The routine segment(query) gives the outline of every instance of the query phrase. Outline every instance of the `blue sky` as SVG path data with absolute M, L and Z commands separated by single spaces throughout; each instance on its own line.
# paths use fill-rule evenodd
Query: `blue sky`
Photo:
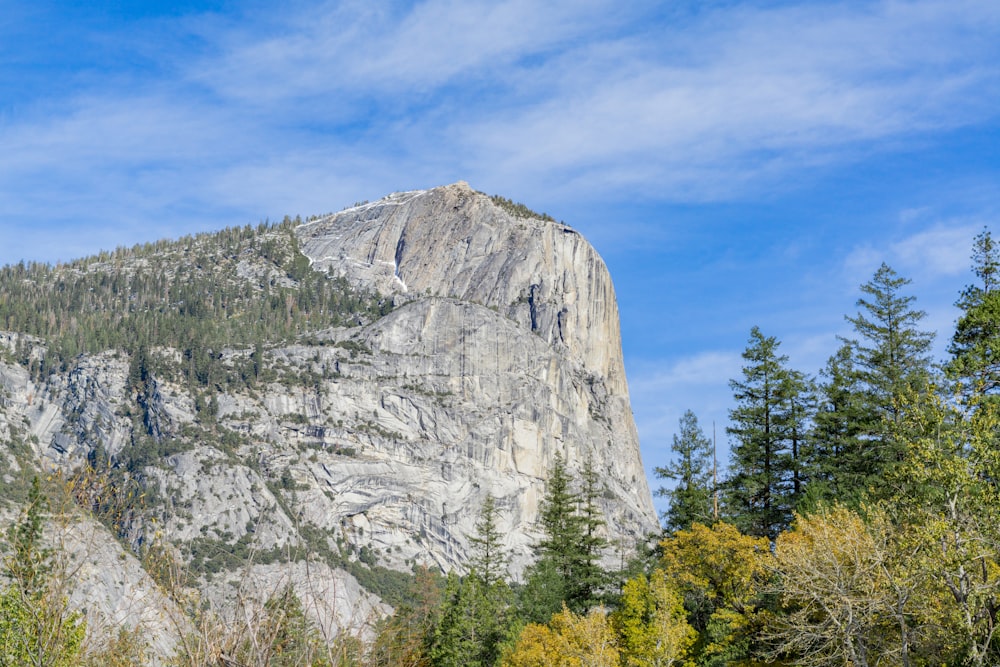
M 0 262 L 67 259 L 115 246 L 296 214 L 322 213 L 389 193 L 465 180 L 478 190 L 505 195 L 578 227 L 609 264 L 620 299 L 626 364 L 647 467 L 664 464 L 679 415 L 690 407 L 710 432 L 714 420 L 722 448 L 730 391 L 751 326 L 778 337 L 795 368 L 815 374 L 834 350 L 863 284 L 883 260 L 907 277 L 943 353 L 956 313 L 952 304 L 967 281 L 971 238 L 1000 214 L 1000 4 L 991 0 L 684 2 L 539 1 L 311 2 L 96 1 L 91 3 L 0 0 Z

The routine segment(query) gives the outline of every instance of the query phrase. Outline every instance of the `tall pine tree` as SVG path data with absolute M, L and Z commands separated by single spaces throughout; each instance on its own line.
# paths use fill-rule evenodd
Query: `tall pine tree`
M 511 622 L 513 597 L 511 590 L 504 578 L 509 558 L 502 544 L 502 537 L 497 526 L 497 510 L 495 499 L 490 495 L 484 501 L 476 527 L 476 535 L 470 537 L 473 551 L 468 575 L 460 580 L 453 572 L 448 578 L 439 621 L 434 629 L 428 653 L 434 665 L 442 667 L 491 667 L 499 662 L 502 648 L 516 624 Z
M 826 389 L 840 391 L 849 387 L 853 395 L 841 396 L 840 406 L 825 405 L 825 419 L 834 424 L 849 438 L 843 442 L 842 453 L 847 457 L 835 466 L 844 472 L 836 482 L 837 492 L 848 497 L 878 497 L 884 487 L 881 482 L 892 469 L 905 459 L 908 439 L 905 433 L 905 412 L 933 376 L 929 351 L 935 334 L 918 329 L 925 312 L 913 308 L 914 297 L 901 292 L 911 282 L 883 263 L 870 281 L 860 287 L 864 296 L 857 301 L 859 310 L 856 316 L 845 316 L 854 327 L 855 337 L 843 340 L 850 355 L 840 360 L 841 366 L 852 374 L 843 385 Z
M 808 416 L 804 413 L 806 381 L 803 375 L 787 367 L 787 356 L 778 354 L 777 349 L 780 344 L 775 337 L 766 337 L 754 326 L 743 356 L 746 363 L 742 370 L 742 379 L 729 381 L 738 407 L 730 411 L 731 426 L 726 429 L 733 440 L 730 474 L 725 486 L 726 512 L 746 534 L 774 539 L 778 533 L 789 526 L 797 500 L 796 483 L 802 481 L 797 472 L 796 449 L 802 445 Z
M 658 478 L 675 481 L 675 485 L 670 490 L 661 486 L 656 495 L 667 497 L 669 501 L 668 509 L 663 515 L 666 531 L 671 533 L 677 530 L 688 529 L 695 521 L 710 526 L 714 519 L 713 496 L 713 479 L 714 455 L 712 441 L 706 437 L 699 425 L 696 415 L 688 409 L 679 420 L 679 433 L 674 434 L 671 449 L 675 460 L 666 466 L 654 468 Z
M 989 230 L 985 230 L 975 237 L 972 257 L 973 271 L 981 283 L 967 286 L 956 304 L 962 310 L 949 349 L 952 358 L 946 367 L 949 377 L 957 381 L 960 392 L 967 397 L 992 395 L 1000 392 L 1000 250 L 994 241 Z
M 581 493 L 573 490 L 573 481 L 562 455 L 557 452 L 546 485 L 546 494 L 541 505 L 540 516 L 543 536 L 536 547 L 537 560 L 526 572 L 526 583 L 521 596 L 522 615 L 531 622 L 546 622 L 551 615 L 559 611 L 563 602 L 575 613 L 584 612 L 597 602 L 597 595 L 605 580 L 599 561 L 606 542 L 600 531 L 604 521 L 598 500 L 601 494 L 596 473 L 589 462 L 585 464 Z
M 868 461 L 871 452 L 867 435 L 876 431 L 878 419 L 872 412 L 861 374 L 855 365 L 851 346 L 845 342 L 830 359 L 822 372 L 823 380 L 820 385 L 812 435 L 812 459 L 809 497 L 815 501 L 831 501 L 835 499 L 849 506 L 856 506 L 861 502 L 868 489 L 876 480 L 872 479 L 872 468 Z

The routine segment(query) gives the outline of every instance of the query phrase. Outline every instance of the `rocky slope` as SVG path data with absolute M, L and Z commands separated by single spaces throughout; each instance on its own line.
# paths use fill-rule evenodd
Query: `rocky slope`
M 45 362 L 49 341 L 15 332 L 0 336 L 0 440 L 7 443 L 0 471 L 11 484 L 29 461 L 70 471 L 95 460 L 116 479 L 141 484 L 147 499 L 117 526 L 124 543 L 136 550 L 158 538 L 198 573 L 200 594 L 222 609 L 237 593 L 264 597 L 289 582 L 328 632 L 362 623 L 385 609 L 374 593 L 390 571 L 408 571 L 416 562 L 462 570 L 478 510 L 487 493 L 496 497 L 515 577 L 530 560 L 545 477 L 557 451 L 577 473 L 588 459 L 600 475 L 609 540 L 626 551 L 658 526 L 642 467 L 622 362 L 617 306 L 610 277 L 599 255 L 577 232 L 561 223 L 540 219 L 460 183 L 427 191 L 400 193 L 293 227 L 293 235 L 263 229 L 239 250 L 211 255 L 209 236 L 188 246 L 210 257 L 202 270 L 233 265 L 227 281 L 286 291 L 287 318 L 298 316 L 288 293 L 311 289 L 301 268 L 286 272 L 263 260 L 260 249 L 286 244 L 305 255 L 312 270 L 342 279 L 360 293 L 377 292 L 394 305 L 388 314 L 369 310 L 335 326 L 315 326 L 296 337 L 208 350 L 214 373 L 193 381 L 197 353 L 172 345 L 87 352 L 57 366 Z M 164 260 L 169 247 L 147 255 L 88 261 L 70 270 L 81 276 L 113 271 L 134 281 L 157 265 L 166 282 L 181 271 Z M 124 593 L 108 582 L 103 595 L 125 609 Z

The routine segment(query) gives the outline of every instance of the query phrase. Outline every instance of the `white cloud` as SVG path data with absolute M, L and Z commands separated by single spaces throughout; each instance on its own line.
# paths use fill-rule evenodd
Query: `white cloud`
M 969 0 L 814 4 L 767 8 L 733 5 L 698 12 L 662 14 L 661 3 L 618 5 L 602 0 L 545 3 L 432 0 L 410 6 L 358 2 L 301 3 L 275 10 L 250 9 L 238 22 L 214 14 L 156 26 L 179 33 L 163 40 L 174 46 L 193 34 L 203 42 L 189 55 L 172 50 L 145 76 L 82 78 L 78 93 L 38 103 L 45 114 L 11 116 L 0 127 L 0 185 L 6 222 L 46 206 L 69 214 L 86 210 L 110 221 L 127 218 L 170 219 L 198 226 L 224 212 L 240 223 L 268 215 L 331 209 L 355 198 L 466 179 L 479 187 L 552 202 L 635 197 L 658 201 L 725 200 L 774 189 L 806 168 L 848 162 L 919 132 L 952 128 L 996 117 L 1000 74 L 992 65 L 1000 55 L 1000 5 Z M 942 256 L 934 271 L 949 270 Z
M 741 358 L 739 354 L 727 351 L 705 351 L 692 356 L 669 362 L 665 367 L 657 363 L 651 367 L 640 367 L 634 376 L 630 375 L 630 386 L 633 391 L 645 393 L 654 391 L 675 390 L 679 387 L 714 385 L 736 375 L 741 367 Z
M 930 212 L 924 208 L 917 216 L 913 210 L 904 211 L 900 218 L 906 223 L 902 229 L 890 229 L 881 243 L 866 242 L 855 247 L 844 259 L 843 284 L 855 287 L 868 281 L 883 261 L 902 275 L 920 284 L 934 283 L 935 279 L 960 277 L 964 279 L 969 273 L 971 250 L 974 237 L 984 228 L 983 224 L 965 219 L 959 220 L 937 221 L 922 225 L 916 232 L 912 228 L 917 220 L 929 218 Z
M 982 229 L 982 225 L 970 224 L 963 222 L 950 222 L 936 225 L 891 245 L 890 253 L 898 262 L 901 267 L 918 271 L 925 276 L 933 275 L 948 276 L 967 273 L 969 269 L 972 244 L 976 234 Z
M 519 60 L 546 52 L 593 32 L 596 25 L 614 26 L 617 12 L 608 0 L 537 3 L 524 0 L 501 2 L 431 0 L 407 6 L 350 2 L 310 4 L 290 13 L 286 10 L 257 17 L 252 26 L 222 36 L 226 47 L 221 58 L 203 64 L 193 76 L 228 95 L 253 102 L 282 101 L 308 96 L 392 94 L 404 99 L 411 95 L 424 93 L 459 79 L 503 79 L 518 71 Z
M 587 55 L 571 51 L 549 62 L 559 72 L 553 93 L 538 101 L 460 124 L 469 149 L 500 158 L 498 169 L 558 180 L 571 173 L 575 190 L 655 187 L 661 196 L 678 199 L 724 196 L 806 165 L 841 159 L 852 144 L 875 142 L 926 130 L 953 127 L 994 115 L 1000 77 L 995 69 L 981 67 L 981 57 L 996 58 L 996 47 L 968 35 L 996 34 L 997 9 L 969 3 L 960 12 L 951 2 L 822 6 L 787 9 L 718 11 L 681 30 L 668 26 L 654 38 L 670 46 L 660 49 L 646 42 L 606 43 Z

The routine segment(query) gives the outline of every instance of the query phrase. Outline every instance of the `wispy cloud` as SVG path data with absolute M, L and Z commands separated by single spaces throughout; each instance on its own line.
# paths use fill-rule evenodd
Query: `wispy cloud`
M 563 73 L 550 97 L 469 123 L 465 134 L 479 139 L 481 153 L 500 157 L 500 170 L 553 175 L 552 182 L 571 174 L 572 189 L 634 188 L 681 200 L 732 195 L 762 181 L 769 183 L 795 169 L 846 157 L 873 142 L 932 129 L 958 126 L 996 113 L 988 100 L 996 100 L 1000 81 L 997 70 L 981 67 L 985 51 L 995 60 L 998 49 L 983 40 L 965 44 L 974 24 L 978 35 L 997 30 L 997 9 L 968 3 L 959 9 L 950 3 L 868 3 L 861 5 L 812 5 L 806 8 L 716 11 L 681 26 L 662 25 L 650 41 L 606 42 L 586 55 L 569 52 L 549 63 Z
M 44 201 L 91 202 L 112 219 L 115 207 L 163 216 L 174 206 L 214 216 L 232 206 L 260 216 L 301 209 L 294 202 L 330 201 L 342 181 L 366 194 L 441 183 L 465 177 L 480 187 L 554 201 L 630 196 L 684 202 L 726 199 L 778 185 L 802 169 L 847 161 L 901 137 L 982 121 L 1000 109 L 1000 71 L 988 65 L 1000 59 L 1000 6 L 976 1 L 877 2 L 760 8 L 731 5 L 694 13 L 661 13 L 658 3 L 635 3 L 624 9 L 604 0 L 544 3 L 428 1 L 411 5 L 352 2 L 300 3 L 277 10 L 255 8 L 235 22 L 210 14 L 156 25 L 176 33 L 163 39 L 170 45 L 198 39 L 199 48 L 142 56 L 159 59 L 145 75 L 88 77 L 70 96 L 40 101 L 47 114 L 11 117 L 1 128 L 0 185 L 9 215 L 23 215 Z
M 891 256 L 898 258 L 900 265 L 909 269 L 918 270 L 923 274 L 942 275 L 956 275 L 968 272 L 970 264 L 971 249 L 974 237 L 984 226 L 961 221 L 950 221 L 924 230 L 893 244 L 890 249 Z

